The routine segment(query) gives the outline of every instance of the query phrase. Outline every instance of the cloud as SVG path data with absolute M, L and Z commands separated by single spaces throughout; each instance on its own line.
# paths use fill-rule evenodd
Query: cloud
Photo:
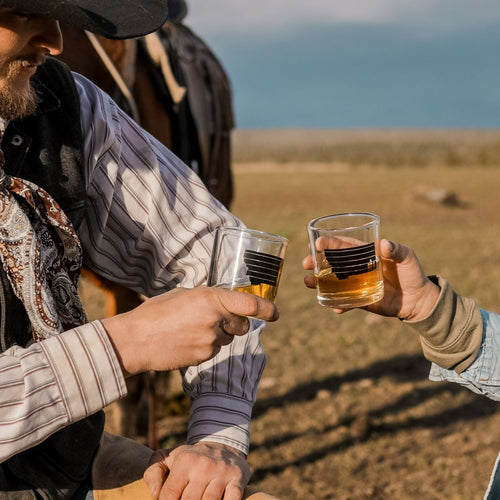
M 358 0 L 351 2 L 344 0 L 187 0 L 190 10 L 186 23 L 205 35 L 233 35 L 272 34 L 290 30 L 307 25 L 331 26 L 352 24 L 363 25 L 398 25 L 423 36 L 475 27 L 483 24 L 490 25 L 500 20 L 500 3 L 496 0 Z

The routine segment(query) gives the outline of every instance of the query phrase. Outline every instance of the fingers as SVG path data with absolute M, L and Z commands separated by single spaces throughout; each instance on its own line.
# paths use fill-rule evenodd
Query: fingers
M 309 255 L 305 257 L 302 261 L 302 267 L 307 270 L 313 270 L 314 268 L 314 259 L 312 255 L 310 253 Z
M 380 239 L 380 249 L 382 257 L 400 262 L 413 255 L 411 248 L 387 239 Z M 348 247 L 354 243 L 363 243 L 351 238 L 321 237 L 316 240 L 316 251 L 322 251 L 326 249 L 332 249 Z M 302 261 L 303 269 L 310 270 L 314 269 L 314 257 L 311 255 L 307 255 Z
M 267 321 L 276 321 L 280 315 L 275 305 L 271 301 L 263 299 L 255 295 L 227 290 L 220 288 L 214 288 L 216 294 L 219 301 L 223 308 L 233 315 L 253 317 Z M 235 322 L 247 320 L 246 327 L 244 331 L 244 325 L 236 326 L 236 330 L 241 332 L 243 329 L 243 333 L 235 333 L 240 335 L 247 332 L 249 327 L 248 318 L 241 318 L 238 320 L 232 317 L 227 319 L 229 326 Z M 223 328 L 228 333 L 232 333 L 232 326 L 229 331 L 227 327 Z
M 223 495 L 224 500 L 241 500 L 243 496 L 243 492 L 242 487 L 238 485 L 233 483 L 229 483 L 225 488 L 224 493 L 224 497 Z M 215 497 L 215 496 L 212 498 L 221 498 L 219 497 Z
M 250 320 L 246 317 L 231 315 L 227 318 L 224 318 L 221 322 L 221 329 L 223 332 L 229 339 L 228 344 L 232 339 L 232 335 L 244 335 L 249 331 L 250 327 Z
M 194 478 L 187 484 L 182 494 L 182 498 L 203 498 L 203 500 L 219 500 L 222 498 L 225 500 L 241 500 L 243 495 L 243 489 L 235 484 L 231 483 L 226 484 L 226 480 L 225 476 L 220 478 L 215 478 L 206 485 L 200 477 L 198 481 Z
M 306 275 L 304 278 L 304 282 L 307 287 L 312 289 L 316 288 L 317 282 L 317 278 L 313 275 Z
M 334 236 L 321 236 L 315 240 L 316 251 L 321 252 L 327 249 L 341 249 L 364 244 L 365 242 L 358 239 L 353 238 L 345 236 L 340 237 Z
M 162 486 L 169 469 L 165 461 L 168 454 L 168 450 L 162 450 L 158 450 L 151 456 L 150 464 L 146 470 L 143 477 L 150 491 L 153 500 L 158 500 Z

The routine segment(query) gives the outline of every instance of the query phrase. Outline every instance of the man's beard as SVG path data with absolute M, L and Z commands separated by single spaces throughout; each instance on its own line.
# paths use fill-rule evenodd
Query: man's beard
M 11 80 L 23 66 L 23 60 L 14 60 L 8 63 L 7 75 L 3 78 L 3 83 L 0 87 L 0 117 L 6 120 L 12 120 L 22 118 L 35 112 L 38 102 L 38 97 L 30 82 L 28 86 L 21 90 L 15 88 Z

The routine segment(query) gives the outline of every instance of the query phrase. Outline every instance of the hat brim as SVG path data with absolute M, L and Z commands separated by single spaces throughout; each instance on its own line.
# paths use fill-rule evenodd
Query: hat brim
M 130 38 L 142 36 L 157 30 L 167 21 L 167 0 L 0 0 L 0 7 L 7 7 L 26 12 L 44 15 L 103 36 L 116 39 Z

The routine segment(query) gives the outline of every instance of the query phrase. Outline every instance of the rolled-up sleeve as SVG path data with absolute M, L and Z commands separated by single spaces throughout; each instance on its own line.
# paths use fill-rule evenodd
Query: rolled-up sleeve
M 480 309 L 481 316 L 483 324 L 483 339 L 479 353 L 474 362 L 464 371 L 459 374 L 452 370 L 447 370 L 442 368 L 435 364 L 431 366 L 430 379 L 436 381 L 442 381 L 444 380 L 461 384 L 476 393 L 484 395 L 493 400 L 500 401 L 500 315 Z

